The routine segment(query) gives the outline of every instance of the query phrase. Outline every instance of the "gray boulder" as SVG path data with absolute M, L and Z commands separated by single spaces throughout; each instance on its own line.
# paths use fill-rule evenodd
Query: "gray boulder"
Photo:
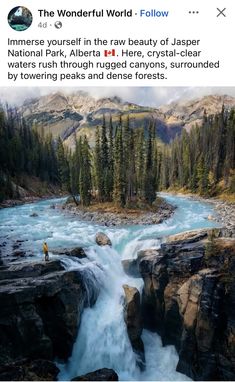
M 97 244 L 100 246 L 104 246 L 107 245 L 112 246 L 112 243 L 108 236 L 104 233 L 102 232 L 98 232 L 96 235 L 95 239 Z

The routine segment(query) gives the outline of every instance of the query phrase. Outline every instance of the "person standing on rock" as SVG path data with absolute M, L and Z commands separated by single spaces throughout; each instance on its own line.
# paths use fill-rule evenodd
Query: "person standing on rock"
M 45 257 L 45 261 L 49 261 L 48 246 L 46 242 L 44 242 L 43 245 L 43 252 Z

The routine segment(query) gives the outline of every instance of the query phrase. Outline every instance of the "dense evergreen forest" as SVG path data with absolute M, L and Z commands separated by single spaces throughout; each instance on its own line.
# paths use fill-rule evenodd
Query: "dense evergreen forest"
M 59 180 L 57 155 L 54 142 L 51 135 L 44 137 L 44 133 L 40 135 L 38 131 L 26 125 L 25 121 L 19 116 L 15 110 L 11 110 L 6 107 L 6 110 L 0 109 L 0 201 L 9 198 L 20 198 L 19 186 L 25 187 L 25 180 L 27 176 L 34 176 L 45 182 L 58 184 Z
M 223 108 L 219 114 L 208 117 L 205 110 L 202 127 L 196 126 L 191 129 L 189 133 L 183 130 L 183 134 L 175 139 L 169 146 L 165 146 L 160 155 L 160 162 L 159 185 L 160 189 L 175 188 L 183 188 L 206 196 L 214 196 L 224 191 L 231 193 L 235 193 L 235 110 L 228 111 Z
M 156 127 L 154 120 L 150 121 L 147 131 L 142 128 L 130 128 L 129 117 L 124 118 L 120 116 L 118 123 L 113 124 L 111 116 L 103 118 L 102 126 L 96 127 L 96 138 L 95 145 L 91 148 L 86 136 L 77 139 L 74 153 L 65 147 L 61 139 L 53 140 L 51 135 L 46 135 L 41 131 L 26 125 L 25 120 L 15 112 L 7 108 L 0 112 L 0 199 L 18 197 L 17 185 L 24 186 L 23 181 L 25 174 L 36 177 L 45 182 L 59 185 L 64 191 L 68 191 L 74 196 L 79 194 L 81 204 L 87 206 L 94 200 L 100 202 L 113 202 L 120 207 L 127 207 L 135 205 L 152 204 L 156 197 L 156 191 L 170 189 L 182 189 L 208 196 L 214 196 L 225 190 L 229 193 L 235 192 L 235 110 L 228 111 L 223 108 L 219 114 L 208 117 L 205 111 L 202 126 L 194 126 L 188 133 L 185 129 L 182 134 L 168 145 L 161 143 L 155 135 Z

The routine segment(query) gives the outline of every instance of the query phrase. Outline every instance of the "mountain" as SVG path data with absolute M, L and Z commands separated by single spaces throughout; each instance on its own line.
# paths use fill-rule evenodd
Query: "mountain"
M 171 123 L 176 124 L 181 122 L 183 127 L 188 131 L 192 126 L 196 124 L 201 125 L 205 109 L 208 115 L 213 115 L 221 111 L 222 106 L 224 105 L 226 109 L 230 110 L 230 109 L 235 107 L 235 97 L 224 95 L 209 95 L 211 96 L 206 96 L 194 100 L 186 101 L 175 102 L 168 105 L 162 106 L 160 109 L 163 114 L 165 118 L 165 121 L 169 126 Z
M 124 117 L 130 115 L 130 124 L 135 127 L 143 126 L 147 127 L 150 119 L 156 120 L 157 126 L 157 131 L 159 138 L 165 142 L 169 142 L 174 136 L 182 130 L 181 126 L 173 126 L 169 129 L 167 124 L 164 123 L 164 115 L 160 110 L 149 107 L 141 106 L 133 103 L 123 102 L 119 97 L 95 99 L 86 93 L 82 92 L 66 95 L 59 92 L 25 102 L 21 108 L 22 114 L 29 123 L 40 129 L 43 128 L 51 132 L 54 137 L 60 135 L 69 146 L 73 146 L 76 137 L 86 134 L 91 142 L 94 142 L 95 136 L 95 127 L 102 124 L 104 114 L 108 119 L 111 114 L 114 125 L 118 123 L 120 114 Z
M 217 95 L 209 96 L 190 101 L 182 101 L 173 103 L 157 108 L 142 106 L 128 102 L 123 102 L 119 97 L 105 98 L 97 99 L 84 92 L 79 91 L 68 95 L 61 92 L 54 93 L 35 99 L 26 101 L 22 106 L 20 110 L 26 120 L 33 126 L 51 132 L 54 137 L 61 136 L 68 146 L 73 147 L 75 142 L 75 138 L 80 136 L 86 134 L 91 144 L 94 143 L 95 133 L 95 127 L 102 124 L 104 114 L 108 119 L 111 114 L 114 125 L 118 123 L 120 113 L 124 118 L 129 114 L 131 126 L 136 127 L 144 126 L 146 129 L 150 120 L 154 119 L 156 123 L 156 129 L 159 139 L 168 144 L 176 135 L 180 134 L 183 128 L 188 130 L 196 123 L 200 125 L 202 121 L 205 108 L 208 114 L 213 114 L 219 112 L 224 104 L 226 108 L 235 107 L 235 98 L 228 96 L 221 96 Z

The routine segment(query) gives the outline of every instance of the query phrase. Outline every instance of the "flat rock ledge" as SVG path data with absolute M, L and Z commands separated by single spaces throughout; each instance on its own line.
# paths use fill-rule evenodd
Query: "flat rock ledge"
M 75 257 L 81 259 L 85 258 L 87 257 L 85 251 L 82 247 L 75 247 L 73 248 L 68 248 L 50 249 L 50 251 L 53 255 L 62 256 L 66 256 Z

